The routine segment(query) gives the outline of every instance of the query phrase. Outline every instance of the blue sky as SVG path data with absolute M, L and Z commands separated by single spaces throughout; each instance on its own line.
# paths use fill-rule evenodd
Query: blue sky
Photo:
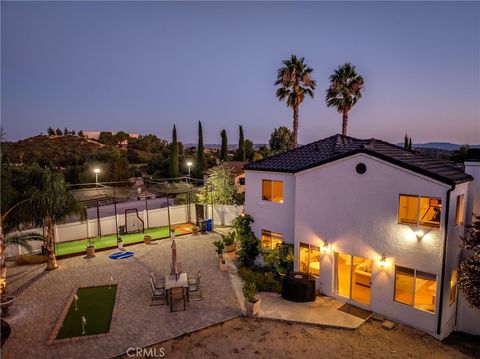
M 274 79 L 283 59 L 295 53 L 313 67 L 318 86 L 314 98 L 305 100 L 300 109 L 299 143 L 305 143 L 340 132 L 341 116 L 333 109 L 326 108 L 324 97 L 329 75 L 337 66 L 347 61 L 353 63 L 365 80 L 364 96 L 350 114 L 349 135 L 362 138 L 374 137 L 394 142 L 401 141 L 406 131 L 417 143 L 431 140 L 470 143 L 480 143 L 480 4 L 476 2 L 336 2 L 304 3 L 264 2 L 233 3 L 229 2 L 111 2 L 2 2 L 1 107 L 2 126 L 13 140 L 45 132 L 49 126 L 79 130 L 122 130 L 140 133 L 154 133 L 163 138 L 170 138 L 172 125 L 176 123 L 180 141 L 196 142 L 197 121 L 202 120 L 206 143 L 219 143 L 221 128 L 227 129 L 230 142 L 237 142 L 239 124 L 243 125 L 247 137 L 258 143 L 267 142 L 273 128 L 283 125 L 292 127 L 292 111 L 275 98 Z

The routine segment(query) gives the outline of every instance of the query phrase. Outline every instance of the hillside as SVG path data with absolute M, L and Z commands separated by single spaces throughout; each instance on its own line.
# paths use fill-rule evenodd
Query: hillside
M 59 165 L 65 165 L 73 163 L 82 163 L 87 159 L 101 157 L 111 152 L 116 146 L 103 145 L 95 141 L 71 135 L 65 136 L 51 136 L 39 135 L 15 142 L 6 143 L 5 154 L 12 163 L 30 163 L 36 161 L 51 161 Z

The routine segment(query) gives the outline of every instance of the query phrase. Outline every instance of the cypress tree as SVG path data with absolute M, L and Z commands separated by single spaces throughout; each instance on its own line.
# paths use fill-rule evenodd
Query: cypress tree
M 411 137 L 409 138 L 408 149 L 412 150 L 412 141 Z
M 221 132 L 221 144 L 220 161 L 224 162 L 228 161 L 228 143 L 227 134 L 225 129 L 224 128 Z
M 243 129 L 242 125 L 240 125 L 239 128 L 239 145 L 237 155 L 237 160 L 241 161 L 245 161 L 246 158 L 245 153 L 245 145 Z
M 178 152 L 177 135 L 176 130 L 176 126 L 174 125 L 172 133 L 172 137 L 171 150 L 169 165 L 168 172 L 168 176 L 171 178 L 175 178 L 179 177 L 179 171 Z
M 408 149 L 408 144 L 409 140 L 408 142 L 409 139 L 407 134 L 405 134 L 404 141 L 404 148 L 407 149 Z
M 196 169 L 196 178 L 202 179 L 201 178 L 203 177 L 203 173 L 207 168 L 207 162 L 204 150 L 203 137 L 203 131 L 201 122 L 199 120 L 198 135 L 197 157 L 197 162 L 195 167 Z

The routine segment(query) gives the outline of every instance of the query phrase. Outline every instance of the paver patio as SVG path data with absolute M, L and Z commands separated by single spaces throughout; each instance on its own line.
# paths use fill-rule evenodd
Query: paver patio
M 150 271 L 159 276 L 169 273 L 171 258 L 170 239 L 153 242 L 150 246 L 142 244 L 127 247 L 136 254 L 132 258 L 121 260 L 111 260 L 107 256 L 117 250 L 99 252 L 94 259 L 86 259 L 82 256 L 59 261 L 60 269 L 50 272 L 43 271 L 43 267 L 36 266 L 9 268 L 10 292 L 17 296 L 16 302 L 11 308 L 11 313 L 6 319 L 12 327 L 12 333 L 6 344 L 2 349 L 2 358 L 106 358 L 122 354 L 132 347 L 143 347 L 224 321 L 243 314 L 242 313 L 228 273 L 220 272 L 212 243 L 220 237 L 216 234 L 194 236 L 190 235 L 177 238 L 177 255 L 183 270 L 193 276 L 199 268 L 202 272 L 201 285 L 204 300 L 188 302 L 186 311 L 171 313 L 168 306 L 149 306 L 151 292 L 149 287 L 148 278 Z M 112 324 L 111 331 L 112 335 L 47 346 L 47 342 L 72 290 L 78 287 L 109 284 L 111 274 L 118 285 L 117 301 L 118 309 L 118 320 Z

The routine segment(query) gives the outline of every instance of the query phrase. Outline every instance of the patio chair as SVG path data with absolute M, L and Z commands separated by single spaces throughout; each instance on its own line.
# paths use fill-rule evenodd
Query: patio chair
M 149 280 L 152 292 L 152 295 L 150 303 L 151 306 L 158 305 L 166 304 L 167 297 L 166 296 L 166 292 L 164 288 L 156 288 L 154 282 L 152 278 L 149 279 L 151 280 Z
M 183 302 L 183 311 L 187 310 L 186 309 L 186 297 L 185 292 L 183 287 L 174 287 L 169 290 L 169 295 L 170 309 L 172 313 L 173 311 L 173 302 L 176 301 L 182 300 Z
M 195 282 L 191 284 L 192 283 L 189 283 L 188 288 L 188 295 L 187 299 L 190 301 L 190 299 L 195 300 L 202 300 L 202 295 L 200 287 L 200 280 L 201 278 L 199 273 L 197 278 Z
M 197 282 L 199 282 L 201 276 L 201 272 L 202 271 L 198 270 L 197 276 L 194 278 L 189 277 L 188 280 L 189 287 L 191 285 L 193 285 L 197 284 Z
M 150 277 L 154 283 L 154 285 L 156 289 L 164 289 L 165 287 L 165 280 L 164 278 L 160 279 L 157 280 L 153 272 L 151 272 Z

